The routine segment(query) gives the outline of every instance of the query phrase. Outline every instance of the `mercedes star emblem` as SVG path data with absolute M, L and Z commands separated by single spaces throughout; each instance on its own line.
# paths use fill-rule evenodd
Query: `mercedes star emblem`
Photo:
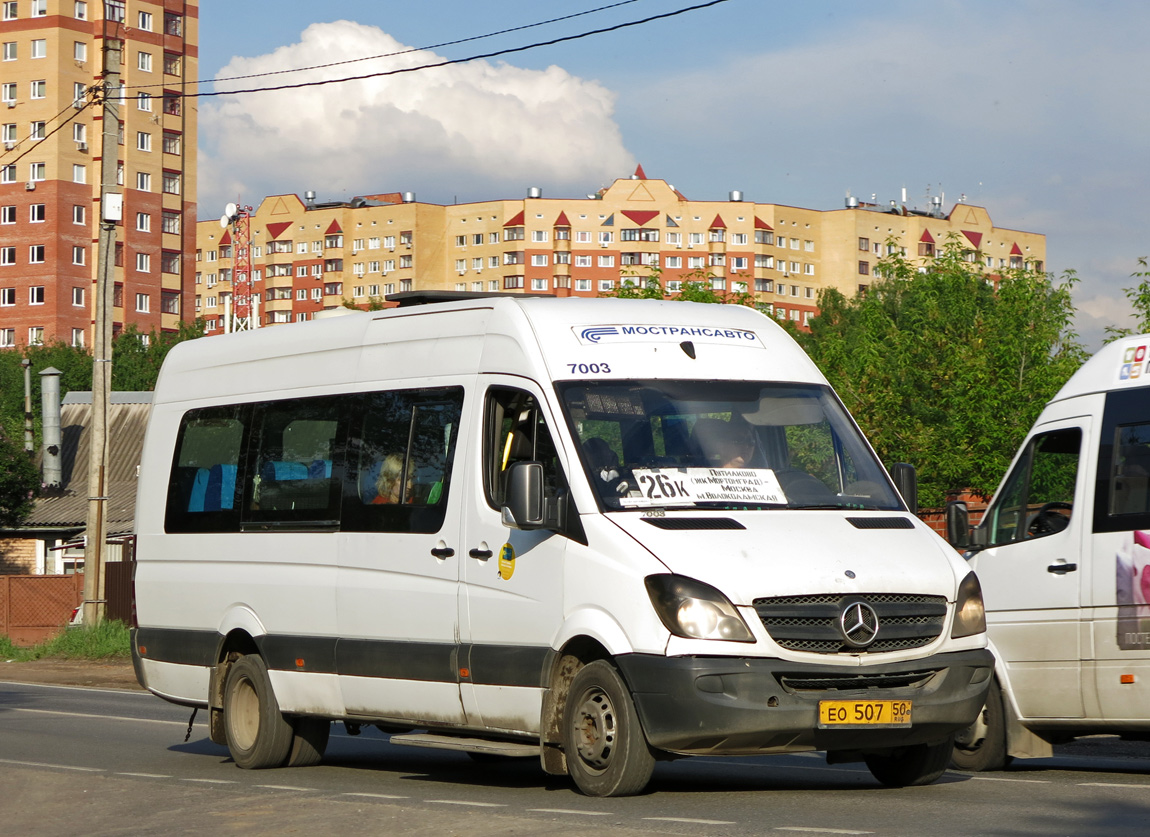
M 856 648 L 866 648 L 875 641 L 879 628 L 879 621 L 875 611 L 868 603 L 857 601 L 847 605 L 843 610 L 839 620 L 839 627 L 845 642 L 849 645 Z

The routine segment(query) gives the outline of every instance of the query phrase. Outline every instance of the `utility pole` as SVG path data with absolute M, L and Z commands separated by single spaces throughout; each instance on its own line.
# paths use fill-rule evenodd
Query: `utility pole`
M 101 188 L 96 289 L 94 297 L 92 403 L 90 423 L 89 494 L 86 534 L 83 620 L 85 625 L 93 626 L 102 622 L 105 612 L 104 553 L 107 536 L 108 445 L 107 440 L 108 409 L 111 387 L 111 358 L 116 222 L 122 219 L 122 193 L 117 192 L 118 183 L 120 74 L 122 42 L 105 31 L 103 42 L 103 68 L 101 171 Z

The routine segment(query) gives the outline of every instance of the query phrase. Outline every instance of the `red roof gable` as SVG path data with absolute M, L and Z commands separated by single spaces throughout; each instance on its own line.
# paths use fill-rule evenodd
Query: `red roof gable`
M 755 217 L 755 221 L 754 226 L 755 229 L 762 229 L 766 230 L 773 231 L 772 227 L 757 217 Z
M 714 220 L 710 225 L 709 229 L 726 229 L 726 225 L 721 218 L 721 216 L 717 214 Z
M 280 222 L 268 224 L 266 228 L 271 240 L 275 240 L 286 230 L 291 227 L 292 222 L 288 221 L 289 222 Z
M 1017 243 L 1014 243 L 1011 250 L 1010 255 L 1023 255 Z
M 648 179 L 640 163 L 635 170 L 634 177 L 641 180 L 644 180 Z
M 622 210 L 623 215 L 641 227 L 656 217 L 660 213 L 656 211 Z
M 979 248 L 983 234 L 982 233 L 963 230 L 963 235 L 967 237 L 969 241 L 973 244 L 975 248 Z
M 553 225 L 555 227 L 570 227 L 571 225 L 565 214 L 562 210 L 560 214 L 556 219 Z
M 333 220 L 325 232 L 325 235 L 340 234 L 343 232 L 337 220 L 333 219 Z
M 929 230 L 925 230 L 919 240 L 921 242 L 931 243 L 935 243 L 935 241 L 931 235 L 930 236 Z
M 515 226 L 523 226 L 525 219 L 525 211 L 521 211 L 503 225 L 504 227 Z
M 221 237 L 219 244 L 221 246 L 227 245 L 231 243 L 231 238 L 229 230 L 226 229 Z

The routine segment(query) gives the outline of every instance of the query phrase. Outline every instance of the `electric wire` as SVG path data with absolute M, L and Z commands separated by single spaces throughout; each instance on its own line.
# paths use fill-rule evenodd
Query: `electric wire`
M 711 0 L 668 12 L 589 31 L 533 43 L 455 59 L 448 59 L 435 63 L 375 72 L 354 76 L 227 91 L 170 92 L 170 96 L 185 98 L 207 98 L 298 89 L 384 77 L 482 60 L 578 40 L 598 35 L 614 32 L 722 4 L 729 0 Z M 217 83 L 230 79 L 220 79 Z
M 70 123 L 94 103 L 90 100 L 85 102 L 80 108 L 75 108 L 75 105 L 71 103 L 48 121 L 55 121 L 69 109 L 74 109 L 74 113 L 35 142 L 38 143 L 46 141 Z M 7 160 L 7 155 L 19 151 L 19 146 L 24 143 L 19 143 L 13 150 L 0 155 L 0 163 L 6 165 L 14 165 L 37 149 L 40 145 L 36 144 L 31 145 L 11 160 Z M 93 89 L 89 88 L 89 92 Z

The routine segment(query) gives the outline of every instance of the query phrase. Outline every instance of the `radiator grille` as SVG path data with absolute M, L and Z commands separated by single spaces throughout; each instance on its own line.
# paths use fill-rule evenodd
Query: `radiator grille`
M 913 594 L 864 594 L 845 595 L 833 594 L 764 598 L 754 600 L 753 604 L 765 628 L 777 644 L 789 650 L 823 653 L 857 653 L 871 654 L 922 647 L 934 641 L 943 629 L 947 609 L 945 597 Z M 845 642 L 839 627 L 839 621 L 845 606 L 860 601 L 870 606 L 877 616 L 879 628 L 874 642 L 865 648 L 852 647 Z

